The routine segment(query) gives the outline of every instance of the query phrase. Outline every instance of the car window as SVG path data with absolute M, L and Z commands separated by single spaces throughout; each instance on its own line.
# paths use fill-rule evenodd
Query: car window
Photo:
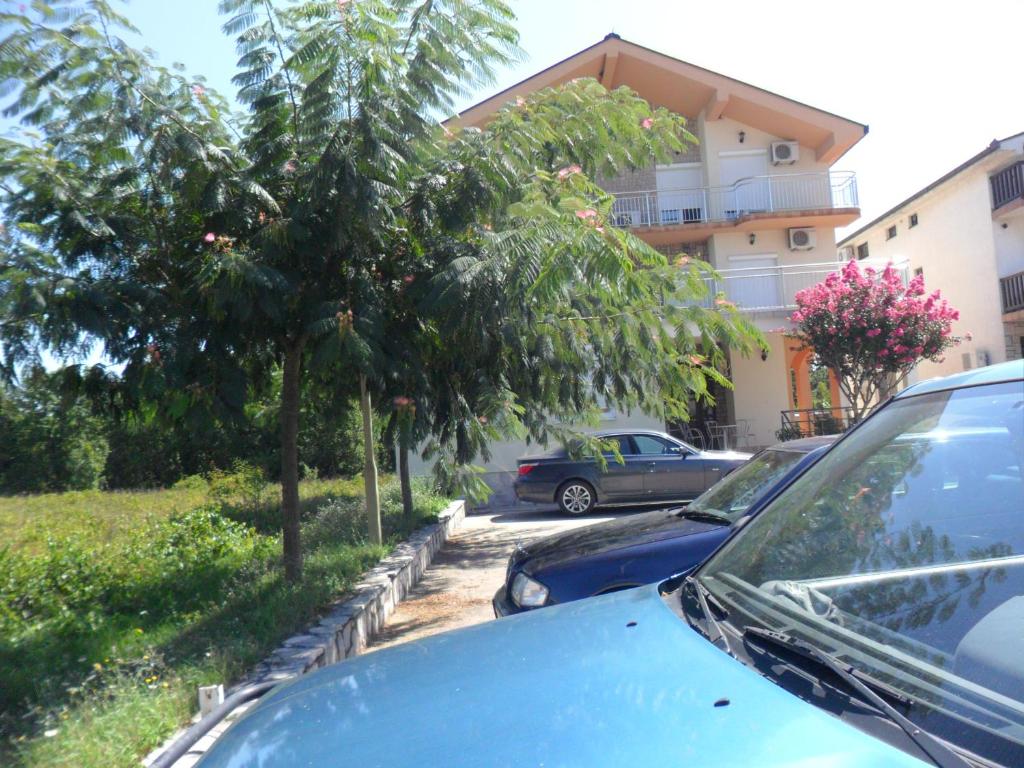
M 635 451 L 629 435 L 617 435 L 604 438 L 604 440 L 614 442 L 617 444 L 620 455 L 625 456 L 635 455 Z M 606 449 L 603 453 L 605 457 L 614 457 L 614 452 Z
M 678 447 L 666 440 L 650 435 L 643 434 L 633 435 L 639 454 L 644 455 L 663 455 L 676 454 L 679 452 Z
M 1024 389 L 1019 381 L 915 396 L 893 402 L 843 440 L 781 494 L 707 564 L 700 577 L 739 626 L 759 626 L 801 637 L 915 700 L 910 719 L 936 735 L 1003 765 L 1024 765 L 1024 655 L 1020 652 L 1024 607 Z
M 769 449 L 761 452 L 748 462 L 713 486 L 690 505 L 691 510 L 723 515 L 733 519 L 737 519 L 755 502 L 776 485 L 778 481 L 802 459 L 804 454 L 793 451 Z

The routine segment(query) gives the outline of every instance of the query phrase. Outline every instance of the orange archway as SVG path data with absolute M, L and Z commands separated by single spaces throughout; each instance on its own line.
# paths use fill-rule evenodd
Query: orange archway
M 785 340 L 786 360 L 786 374 L 788 378 L 789 408 L 794 411 L 811 411 L 814 407 L 811 385 L 810 370 L 814 355 L 814 349 L 804 346 L 800 340 L 794 337 L 787 336 Z M 840 394 L 837 377 L 830 368 L 828 375 L 832 415 L 838 419 L 842 417 Z M 812 420 L 809 414 L 806 420 L 800 416 L 796 416 L 793 420 L 809 433 L 812 431 Z

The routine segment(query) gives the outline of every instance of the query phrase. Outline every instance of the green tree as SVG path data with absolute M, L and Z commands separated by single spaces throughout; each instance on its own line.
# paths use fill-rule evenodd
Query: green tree
M 36 3 L 29 14 L 8 17 L 12 29 L 0 45 L 0 75 L 18 85 L 8 110 L 36 133 L 0 143 L 5 217 L 10 226 L 1 277 L 4 359 L 10 368 L 48 346 L 67 356 L 100 338 L 108 358 L 125 366 L 116 388 L 125 403 L 151 417 L 217 424 L 239 419 L 248 398 L 266 396 L 280 370 L 279 445 L 285 572 L 293 580 L 302 572 L 298 520 L 299 427 L 303 386 L 333 379 L 333 391 L 360 397 L 366 428 L 374 408 L 392 409 L 398 396 L 415 400 L 417 414 L 402 442 L 430 435 L 436 452 L 458 468 L 485 453 L 489 439 L 520 431 L 546 437 L 552 416 L 592 416 L 599 401 L 681 416 L 691 395 L 707 396 L 709 378 L 724 383 L 721 345 L 747 346 L 753 334 L 723 299 L 714 312 L 698 306 L 707 284 L 696 264 L 681 270 L 631 235 L 607 225 L 612 200 L 591 180 L 599 174 L 665 157 L 688 139 L 682 119 L 647 105 L 626 88 L 610 93 L 591 80 L 551 90 L 504 110 L 489 129 L 446 135 L 435 117 L 452 112 L 452 98 L 481 83 L 518 53 L 511 12 L 501 0 L 324 0 L 282 4 L 266 0 L 223 0 L 227 34 L 236 35 L 241 67 L 235 81 L 249 114 L 232 120 L 218 96 L 177 70 L 162 69 L 116 36 L 128 23 L 101 0 L 80 5 Z M 369 528 L 377 537 L 372 427 L 364 430 Z
M 26 372 L 22 386 L 0 389 L 0 468 L 0 493 L 53 492 L 99 488 L 108 451 L 108 444 L 103 421 L 92 414 L 84 399 L 63 389 L 60 376 L 36 369 Z
M 593 79 L 583 79 L 520 99 L 501 110 L 485 129 L 451 133 L 414 185 L 408 208 L 408 226 L 394 252 L 418 254 L 389 306 L 397 320 L 389 337 L 415 336 L 388 359 L 406 362 L 395 376 L 393 422 L 399 435 L 400 457 L 415 440 L 429 438 L 442 468 L 463 468 L 483 456 L 492 440 L 526 434 L 537 440 L 578 438 L 570 424 L 596 419 L 601 405 L 643 410 L 669 418 L 687 418 L 689 398 L 710 399 L 709 381 L 724 384 L 724 347 L 746 352 L 760 337 L 721 296 L 706 310 L 710 270 L 701 262 L 672 263 L 641 240 L 610 224 L 612 200 L 593 180 L 666 159 L 693 140 L 681 116 L 653 108 L 628 87 L 609 92 Z M 597 444 L 574 440 L 600 457 Z
M 298 509 L 298 437 L 301 383 L 307 368 L 333 364 L 346 354 L 357 379 L 379 346 L 379 266 L 419 138 L 437 129 L 433 110 L 450 110 L 452 96 L 473 86 L 516 51 L 510 12 L 502 2 L 380 0 L 303 2 L 282 7 L 268 0 L 224 0 L 225 31 L 238 37 L 241 70 L 235 80 L 250 114 L 232 126 L 221 100 L 198 80 L 161 68 L 117 36 L 131 25 L 103 0 L 80 4 L 36 3 L 30 12 L 5 17 L 12 29 L 0 45 L 0 74 L 19 86 L 7 111 L 32 127 L 37 135 L 3 142 L 0 172 L 6 181 L 5 214 L 17 231 L 4 262 L 4 360 L 11 367 L 48 346 L 66 354 L 80 351 L 85 339 L 102 338 L 108 358 L 125 364 L 124 387 L 172 417 L 241 413 L 251 379 L 266 379 L 276 363 L 281 366 L 280 446 L 285 567 L 292 580 L 301 574 Z

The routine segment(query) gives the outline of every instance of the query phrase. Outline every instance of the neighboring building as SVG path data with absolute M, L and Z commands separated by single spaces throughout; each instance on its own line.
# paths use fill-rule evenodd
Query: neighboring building
M 866 126 L 609 35 L 601 42 L 464 111 L 452 123 L 463 126 L 482 126 L 511 99 L 580 77 L 594 77 L 609 89 L 628 85 L 654 106 L 664 107 L 686 117 L 699 143 L 670 165 L 654 166 L 602 182 L 616 197 L 613 212 L 615 225 L 632 228 L 641 238 L 668 255 L 684 254 L 710 262 L 724 278 L 718 287 L 765 332 L 771 347 L 766 357 L 730 355 L 730 372 L 736 391 L 720 391 L 715 409 L 694 409 L 691 424 L 707 436 L 709 423 L 736 425 L 750 434 L 739 445 L 753 448 L 775 442 L 784 410 L 811 408 L 810 354 L 781 332 L 797 291 L 814 284 L 837 269 L 835 228 L 850 224 L 860 216 L 855 175 L 831 168 L 868 131 Z M 490 484 L 500 492 L 515 474 L 516 458 L 528 450 L 523 443 L 496 446 L 488 468 Z M 609 413 L 602 427 L 666 428 L 663 423 L 642 415 Z M 832 382 L 833 404 L 839 405 L 838 388 Z
M 923 362 L 916 367 L 913 380 L 921 380 L 1024 357 L 1024 133 L 992 142 L 987 148 L 838 243 L 842 259 L 862 258 L 908 265 L 912 274 L 923 273 L 927 290 L 940 289 L 944 298 L 960 312 L 960 319 L 954 326 L 954 334 L 972 337 L 949 352 L 943 363 Z

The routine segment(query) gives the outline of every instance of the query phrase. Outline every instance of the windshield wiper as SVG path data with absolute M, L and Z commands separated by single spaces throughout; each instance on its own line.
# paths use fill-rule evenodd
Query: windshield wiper
M 687 576 L 684 583 L 694 592 L 708 628 L 707 635 L 708 641 L 717 646 L 720 640 L 725 652 L 735 657 L 729 645 L 728 637 L 722 629 L 712 610 L 712 605 L 724 619 L 728 616 L 728 612 L 707 588 L 695 576 Z
M 731 525 L 732 521 L 724 515 L 704 510 L 689 508 L 682 508 L 675 514 L 681 518 L 704 522 L 708 522 L 721 525 Z
M 917 726 L 877 693 L 875 687 L 890 695 L 899 696 L 901 702 L 908 706 L 912 704 L 911 700 L 892 691 L 882 684 L 872 680 L 854 667 L 804 641 L 786 634 L 751 626 L 744 631 L 744 640 L 754 639 L 759 643 L 776 647 L 816 663 L 832 672 L 869 703 L 882 715 L 901 728 L 912 742 L 939 768 L 971 768 L 970 764 L 930 734 Z

